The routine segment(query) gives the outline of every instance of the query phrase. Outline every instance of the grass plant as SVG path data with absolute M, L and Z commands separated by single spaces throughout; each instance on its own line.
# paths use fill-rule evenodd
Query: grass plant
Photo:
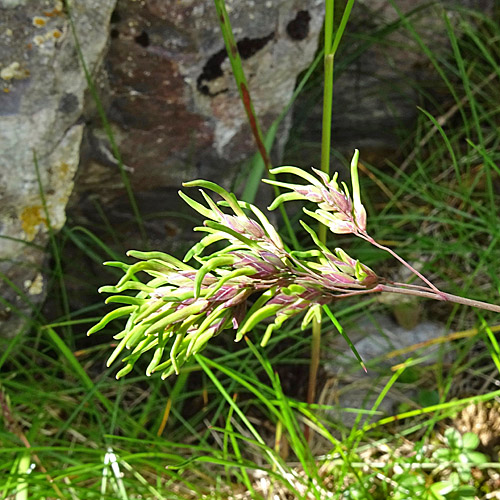
M 98 301 L 73 309 L 75 283 L 80 291 L 120 278 L 121 269 L 106 268 L 94 283 L 81 283 L 73 268 L 72 246 L 91 263 L 121 259 L 122 248 L 99 239 L 90 229 L 70 225 L 59 234 L 50 235 L 56 266 L 51 269 L 52 296 L 61 297 L 60 313 L 36 310 L 25 328 L 9 339 L 0 339 L 0 405 L 3 424 L 0 428 L 0 498 L 136 499 L 243 498 L 354 499 L 417 498 L 436 499 L 495 498 L 500 470 L 498 446 L 454 430 L 460 415 L 471 410 L 476 421 L 487 411 L 486 427 L 495 425 L 494 412 L 500 403 L 498 327 L 494 315 L 439 301 L 425 307 L 449 326 L 449 332 L 434 342 L 442 346 L 439 356 L 430 358 L 424 344 L 364 362 L 372 378 L 383 360 L 395 363 L 368 408 L 340 408 L 333 398 L 333 390 L 320 391 L 318 403 L 305 403 L 310 345 L 297 316 L 291 316 L 269 339 L 265 349 L 258 346 L 268 326 L 259 324 L 237 345 L 221 335 L 195 356 L 197 363 L 186 365 L 177 378 L 147 377 L 142 359 L 126 378 L 114 380 L 114 369 L 105 367 L 110 345 L 105 335 L 85 339 L 84 332 L 109 311 Z M 477 12 L 458 9 L 454 23 L 445 22 L 453 53 L 437 54 L 427 47 L 409 17 L 401 13 L 399 24 L 420 44 L 451 93 L 438 107 L 423 101 L 415 142 L 405 152 L 413 161 L 380 169 L 363 162 L 361 166 L 377 180 L 373 185 L 364 177 L 360 190 L 382 200 L 376 207 L 365 195 L 370 224 L 378 241 L 392 240 L 398 254 L 420 271 L 441 289 L 495 303 L 500 289 L 496 264 L 498 260 L 498 91 L 498 24 Z M 333 310 L 340 325 L 380 307 L 374 296 L 347 298 Z M 371 267 L 387 266 L 384 253 L 349 239 L 349 251 Z M 407 392 L 410 387 L 417 392 L 392 414 L 384 415 L 379 406 L 390 391 Z M 323 349 L 334 326 L 325 313 L 321 319 Z M 354 427 L 343 425 L 343 418 L 354 413 L 357 417 Z M 104 330 L 112 335 L 118 331 L 119 321 L 112 321 Z M 303 437 L 305 424 L 312 430 L 310 443 Z M 406 358 L 396 363 L 397 354 Z

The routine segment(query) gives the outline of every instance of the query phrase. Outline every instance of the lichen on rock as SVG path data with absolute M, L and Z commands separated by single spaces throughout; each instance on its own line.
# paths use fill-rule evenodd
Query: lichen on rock
M 74 39 L 67 35 L 70 31 L 69 19 L 61 1 L 48 0 L 43 2 L 0 1 L 0 83 L 3 87 L 0 97 L 0 143 L 2 151 L 0 158 L 0 268 L 4 281 L 0 284 L 5 314 L 0 314 L 0 335 L 15 335 L 33 306 L 43 299 L 43 277 L 39 272 L 45 258 L 43 249 L 48 239 L 48 230 L 59 231 L 66 219 L 66 206 L 73 187 L 73 181 L 79 162 L 83 125 L 77 122 L 81 116 L 87 83 L 76 53 Z M 109 19 L 116 0 L 84 0 L 74 4 L 72 13 L 85 60 L 92 71 L 100 61 L 106 47 Z M 29 294 L 30 300 L 23 299 L 19 294 L 23 290 Z M 38 181 L 37 168 L 39 172 L 40 186 Z

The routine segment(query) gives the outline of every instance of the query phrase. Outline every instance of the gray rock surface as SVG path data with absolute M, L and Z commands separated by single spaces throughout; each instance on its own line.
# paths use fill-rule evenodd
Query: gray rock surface
M 110 47 L 101 76 L 107 111 L 135 191 L 140 193 L 158 186 L 178 188 L 183 180 L 201 177 L 227 183 L 236 175 L 238 163 L 255 152 L 255 146 L 231 71 L 214 6 L 213 0 L 146 0 L 139 2 L 119 0 L 112 18 Z M 323 22 L 323 2 L 319 0 L 257 0 L 247 1 L 227 0 L 228 11 L 257 114 L 266 129 L 280 114 L 292 95 L 297 75 L 309 66 L 317 49 L 319 33 Z M 89 192 L 97 192 L 105 202 L 124 192 L 106 138 L 97 117 L 89 109 L 87 135 L 88 148 L 84 150 L 75 200 Z M 170 200 L 162 200 L 164 209 Z M 281 135 L 286 139 L 286 126 Z
M 353 424 L 356 418 L 356 412 L 347 413 L 342 410 L 346 408 L 370 410 L 385 386 L 393 374 L 391 367 L 405 361 L 409 358 L 419 358 L 418 366 L 427 366 L 438 361 L 443 354 L 443 344 L 432 344 L 432 341 L 446 334 L 445 326 L 429 321 L 424 321 L 408 329 L 397 324 L 390 316 L 380 315 L 362 319 L 354 325 L 349 327 L 346 332 L 363 361 L 368 364 L 368 373 L 364 372 L 350 349 L 339 335 L 331 337 L 330 349 L 325 351 L 327 358 L 324 365 L 325 370 L 331 381 L 329 385 L 336 387 L 328 395 L 329 403 L 339 405 L 339 412 L 330 413 L 333 418 L 341 420 L 343 424 L 349 426 Z M 378 408 L 379 414 L 372 418 L 376 421 L 383 413 L 390 414 L 397 410 L 397 405 L 411 400 L 417 394 L 411 384 L 395 384 L 388 393 Z M 443 359 L 450 360 L 450 352 Z
M 235 173 L 234 165 L 254 152 L 253 142 L 231 73 L 212 0 L 119 1 L 115 11 L 115 0 L 70 2 L 71 10 L 83 53 L 110 121 L 134 189 L 145 202 L 168 210 L 170 196 L 147 194 L 156 189 L 178 189 L 181 180 L 201 176 L 229 180 Z M 66 205 L 73 191 L 75 174 L 79 163 L 78 188 L 73 197 L 75 208 L 85 204 L 85 195 L 97 193 L 105 204 L 124 192 L 118 169 L 92 99 L 85 99 L 86 81 L 79 63 L 69 22 L 62 2 L 51 0 L 36 2 L 4 0 L 0 2 L 0 140 L 2 150 L 0 161 L 0 271 L 3 277 L 0 331 L 14 333 L 23 321 L 19 318 L 43 299 L 47 278 L 41 272 L 49 226 L 57 232 L 66 221 Z M 229 0 L 227 5 L 257 111 L 264 124 L 269 125 L 278 115 L 291 97 L 297 74 L 309 65 L 315 52 L 322 23 L 322 0 L 253 1 L 245 3 L 244 10 L 238 2 Z M 35 150 L 48 216 L 41 198 L 33 154 Z M 114 216 L 122 212 L 123 202 L 119 199 Z
M 66 222 L 65 208 L 73 187 L 73 179 L 79 163 L 83 124 L 77 122 L 82 114 L 86 80 L 78 59 L 68 17 L 60 1 L 47 0 L 39 2 L 4 0 L 0 2 L 0 269 L 1 276 L 0 335 L 15 335 L 23 321 L 22 316 L 29 313 L 44 298 L 46 277 L 40 272 L 45 256 L 44 248 L 48 238 L 48 227 L 57 232 Z M 99 63 L 105 49 L 108 33 L 108 24 L 115 0 L 80 0 L 75 2 L 72 12 L 84 57 L 91 71 Z M 34 153 L 36 153 L 40 181 L 46 203 L 45 208 L 40 192 Z

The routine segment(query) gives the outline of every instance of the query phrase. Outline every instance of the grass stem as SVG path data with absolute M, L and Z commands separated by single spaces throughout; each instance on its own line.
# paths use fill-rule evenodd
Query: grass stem
M 333 86 L 334 58 L 351 12 L 355 0 L 348 0 L 334 39 L 334 0 L 325 0 L 324 59 L 324 81 L 321 156 L 321 171 L 329 175 L 330 167 L 330 158 L 333 98 Z M 314 403 L 317 382 L 317 378 L 321 349 L 321 319 L 313 319 L 310 366 L 307 399 L 308 404 Z M 327 227 L 320 223 L 318 231 L 318 237 L 322 243 L 326 243 Z M 309 429 L 306 427 L 305 433 L 309 441 Z

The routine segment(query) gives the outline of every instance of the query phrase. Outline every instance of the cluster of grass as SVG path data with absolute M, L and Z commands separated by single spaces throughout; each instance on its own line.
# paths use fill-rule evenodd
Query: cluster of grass
M 52 240 L 51 311 L 37 312 L 25 328 L 9 339 L 0 339 L 0 405 L 3 425 L 0 429 L 0 497 L 18 500 L 35 498 L 105 499 L 264 498 L 442 499 L 493 498 L 500 485 L 500 461 L 495 441 L 481 443 L 469 433 L 462 437 L 452 430 L 459 412 L 485 408 L 491 420 L 483 425 L 494 426 L 495 405 L 500 401 L 500 353 L 492 317 L 459 307 L 447 308 L 438 302 L 440 319 L 455 330 L 440 339 L 440 355 L 430 360 L 425 348 L 408 349 L 406 362 L 393 367 L 368 409 L 342 408 L 328 400 L 312 405 L 305 404 L 310 338 L 300 330 L 300 320 L 292 320 L 262 349 L 256 347 L 264 331 L 258 327 L 241 346 L 223 337 L 206 348 L 197 365 L 189 366 L 176 378 L 145 377 L 143 365 L 118 383 L 114 378 L 115 368 L 105 368 L 110 349 L 106 335 L 88 340 L 83 333 L 104 314 L 95 290 L 101 284 L 117 281 L 111 270 L 99 270 L 104 260 L 119 260 L 128 245 L 113 234 L 114 243 L 105 243 L 88 229 L 69 225 Z M 391 240 L 406 259 L 421 262 L 423 271 L 448 291 L 496 303 L 500 286 L 495 266 L 500 256 L 498 214 L 498 135 L 499 25 L 476 12 L 456 11 L 453 24 L 444 18 L 452 52 L 435 54 L 413 27 L 412 18 L 403 16 L 397 26 L 418 42 L 450 96 L 437 102 L 427 92 L 415 137 L 406 145 L 408 164 L 389 165 L 384 169 L 365 164 L 370 181 L 363 187 L 381 201 L 370 208 L 370 223 L 380 239 Z M 346 302 L 336 314 L 338 321 L 352 321 L 379 307 L 374 299 Z M 410 389 L 415 390 L 394 415 L 384 416 L 377 410 L 389 391 Z M 95 283 L 84 282 L 72 265 L 74 254 L 99 274 Z M 376 268 L 384 264 L 380 255 L 361 246 L 355 250 L 362 260 Z M 370 374 L 377 373 L 379 359 L 365 361 Z M 342 425 L 343 416 L 355 414 L 355 425 Z M 75 309 L 76 297 L 92 297 Z M 310 442 L 304 438 L 304 425 L 312 430 Z M 113 322 L 108 329 L 110 336 L 120 327 Z M 379 34 L 381 43 L 392 28 Z M 103 227 L 111 227 L 103 217 Z
M 402 164 L 390 166 L 390 170 L 370 169 L 384 190 L 386 202 L 374 218 L 374 225 L 380 220 L 381 237 L 404 241 L 410 233 L 417 236 L 411 243 L 412 250 L 428 256 L 427 271 L 448 287 L 466 295 L 475 294 L 494 301 L 498 293 L 500 284 L 494 264 L 498 257 L 499 211 L 497 200 L 500 193 L 498 179 L 499 172 L 498 103 L 499 91 L 498 80 L 500 67 L 497 62 L 499 50 L 493 41 L 498 35 L 498 24 L 486 17 L 473 12 L 455 11 L 452 23 L 446 14 L 444 20 L 453 55 L 435 55 L 406 20 L 407 27 L 439 75 L 447 97 L 439 96 L 439 103 L 429 94 L 427 107 L 422 107 L 417 134 Z M 405 248 L 411 246 L 401 242 Z

